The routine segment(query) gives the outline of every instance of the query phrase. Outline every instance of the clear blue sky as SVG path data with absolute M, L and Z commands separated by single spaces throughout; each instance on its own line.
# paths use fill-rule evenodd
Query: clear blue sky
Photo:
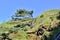
M 12 18 L 11 17 L 15 12 L 17 9 L 23 8 L 29 10 L 34 10 L 34 12 L 33 16 L 36 17 L 41 13 L 46 10 L 53 9 L 60 9 L 60 0 L 0 0 L 0 23 L 8 20 Z

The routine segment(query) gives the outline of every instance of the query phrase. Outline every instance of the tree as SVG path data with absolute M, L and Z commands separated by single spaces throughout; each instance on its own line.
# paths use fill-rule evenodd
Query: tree
M 60 20 L 60 11 L 59 14 L 57 17 L 58 20 Z
M 13 18 L 14 20 L 19 19 L 20 20 L 21 19 L 28 18 L 32 18 L 33 16 L 32 17 L 33 11 L 28 11 L 24 9 L 20 9 L 16 11 L 18 12 L 14 13 L 16 14 L 12 16 L 12 20 Z

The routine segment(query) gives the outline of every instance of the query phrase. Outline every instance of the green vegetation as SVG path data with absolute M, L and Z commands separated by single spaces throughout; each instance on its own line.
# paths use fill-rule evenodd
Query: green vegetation
M 42 14 L 35 18 L 33 18 L 32 13 L 33 15 L 33 11 L 28 11 L 24 9 L 21 9 L 17 10 L 17 12 L 12 16 L 12 20 L 7 21 L 9 22 L 4 22 L 1 24 L 0 25 L 0 39 L 3 40 L 1 39 L 14 40 L 54 40 L 55 35 L 60 31 L 60 10 L 51 10 L 43 12 Z M 41 35 L 41 33 L 42 33 L 42 34 Z

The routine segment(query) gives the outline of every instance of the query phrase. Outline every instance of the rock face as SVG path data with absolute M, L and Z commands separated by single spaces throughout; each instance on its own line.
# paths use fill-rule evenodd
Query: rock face
M 60 38 L 60 36 L 59 35 L 60 35 L 59 31 L 60 32 L 60 10 L 50 10 L 42 13 L 41 15 L 35 18 L 27 18 L 23 20 L 10 20 L 10 21 L 3 23 L 0 25 L 0 39 L 2 39 L 2 40 L 60 40 L 59 38 Z M 57 33 L 59 33 L 59 35 Z M 57 36 L 55 37 L 55 35 Z M 7 35 L 8 32 L 8 35 Z M 56 34 L 57 34 L 57 35 Z
M 60 26 L 59 26 L 60 24 L 59 23 L 60 22 L 60 19 L 59 18 L 60 18 L 60 10 L 50 10 L 50 11 L 48 11 L 42 14 L 43 16 L 39 16 L 39 17 L 37 17 L 36 22 L 35 24 L 38 24 L 38 25 L 35 25 L 35 27 L 34 28 L 32 28 L 32 30 L 35 30 L 35 32 L 37 32 L 36 34 L 37 34 L 37 36 L 40 36 L 43 37 L 42 40 L 53 40 L 58 31 L 59 32 L 60 31 Z M 39 29 L 39 28 L 41 28 Z M 41 38 L 40 39 L 41 40 Z M 40 21 L 41 21 L 41 22 Z M 35 28 L 35 29 L 34 29 Z M 37 31 L 36 31 L 37 30 Z M 60 37 L 60 36 L 59 36 Z

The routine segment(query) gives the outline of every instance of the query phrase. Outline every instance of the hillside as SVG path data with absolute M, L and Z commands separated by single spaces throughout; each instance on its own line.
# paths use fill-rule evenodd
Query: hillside
M 54 38 L 56 35 L 60 30 L 60 10 L 48 10 L 50 11 L 46 11 L 42 13 L 42 14 L 35 18 L 27 18 L 20 20 L 10 20 L 7 22 L 3 22 L 5 23 L 0 24 L 0 38 L 1 40 L 5 38 L 8 40 L 56 40 Z

